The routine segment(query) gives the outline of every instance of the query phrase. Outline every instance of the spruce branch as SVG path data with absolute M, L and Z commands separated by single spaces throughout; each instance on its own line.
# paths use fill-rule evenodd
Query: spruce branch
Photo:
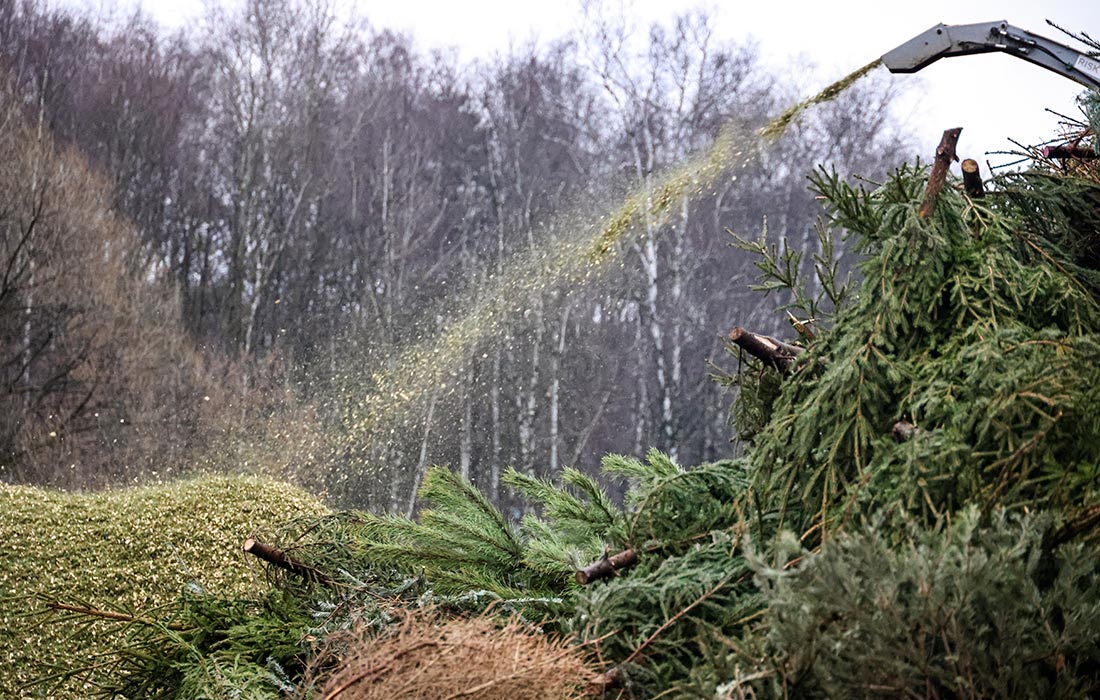
M 628 665 L 634 661 L 659 637 L 694 609 L 719 592 L 725 586 L 746 581 L 750 575 L 746 573 L 735 579 L 732 573 L 719 581 L 713 586 L 689 604 L 671 616 L 651 634 L 623 661 L 621 665 Z

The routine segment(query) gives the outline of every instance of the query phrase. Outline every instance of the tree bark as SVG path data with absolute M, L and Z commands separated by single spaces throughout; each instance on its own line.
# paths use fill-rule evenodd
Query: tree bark
M 962 128 L 953 128 L 945 131 L 937 148 L 924 198 L 919 210 L 919 217 L 926 218 L 932 215 L 940 193 L 944 186 L 951 162 L 957 161 L 956 147 Z
M 1057 146 L 1050 146 L 1046 147 L 1041 151 L 1044 157 L 1050 159 L 1068 159 L 1073 158 L 1090 160 L 1100 158 L 1100 155 L 1094 149 L 1076 144 L 1064 144 Z
M 419 457 L 414 472 L 414 478 L 406 512 L 407 517 L 411 518 L 415 511 L 416 498 L 427 469 L 429 443 L 436 405 L 439 397 L 440 390 L 437 386 L 433 391 L 429 404 L 425 422 L 424 433 L 421 442 Z
M 585 585 L 600 580 L 612 577 L 620 570 L 632 567 L 638 562 L 638 556 L 635 550 L 628 549 L 613 555 L 604 557 L 576 572 L 575 578 L 578 584 Z
M 551 354 L 549 400 L 549 412 L 550 424 L 549 428 L 550 470 L 552 474 L 557 474 L 559 470 L 561 431 L 560 419 L 561 371 L 562 358 L 565 352 L 569 318 L 571 307 L 568 302 L 563 302 L 563 307 L 554 348 Z
M 900 443 L 907 442 L 917 435 L 921 431 L 918 427 L 907 421 L 898 421 L 893 425 L 891 434 L 895 442 Z
M 784 374 L 788 372 L 793 361 L 797 355 L 805 350 L 800 347 L 788 344 L 770 337 L 750 332 L 740 327 L 735 327 L 729 334 L 729 339 L 747 352 L 771 367 Z
M 979 198 L 983 197 L 985 193 L 978 162 L 972 159 L 964 159 L 961 164 L 961 168 L 965 190 L 971 198 Z

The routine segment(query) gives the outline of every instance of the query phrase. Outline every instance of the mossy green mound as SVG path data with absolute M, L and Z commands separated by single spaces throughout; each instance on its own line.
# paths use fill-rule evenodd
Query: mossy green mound
M 254 594 L 263 575 L 261 567 L 241 551 L 241 542 L 251 534 L 272 531 L 293 517 L 326 513 L 327 509 L 317 499 L 290 485 L 264 478 L 218 476 L 162 485 L 90 494 L 63 493 L 22 486 L 0 485 L 0 675 L 0 697 L 61 697 L 47 686 L 31 686 L 31 682 L 54 669 L 88 662 L 93 655 L 107 650 L 119 622 L 93 622 L 93 634 L 70 638 L 77 622 L 51 621 L 41 615 L 45 599 L 73 602 L 115 610 L 121 607 L 138 610 L 172 602 L 189 582 L 218 593 Z M 84 697 L 86 693 L 72 687 L 66 697 Z

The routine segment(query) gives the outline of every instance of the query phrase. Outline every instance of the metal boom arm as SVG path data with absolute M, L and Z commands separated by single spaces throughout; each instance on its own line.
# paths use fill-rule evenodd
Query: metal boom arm
M 1001 51 L 1046 68 L 1092 89 L 1100 89 L 1100 60 L 1041 36 L 1012 26 L 1005 21 L 960 25 L 939 24 L 883 55 L 882 62 L 892 73 L 914 73 L 942 58 Z

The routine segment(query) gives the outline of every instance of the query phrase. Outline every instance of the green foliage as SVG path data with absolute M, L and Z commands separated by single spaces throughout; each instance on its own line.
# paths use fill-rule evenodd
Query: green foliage
M 309 691 L 305 675 L 325 670 L 335 659 L 317 652 L 331 636 L 354 629 L 363 634 L 382 634 L 396 622 L 394 606 L 413 607 L 432 603 L 419 579 L 407 579 L 390 568 L 373 567 L 356 557 L 357 535 L 363 520 L 355 513 L 305 515 L 292 519 L 272 535 L 286 556 L 319 574 L 311 580 L 279 569 L 270 570 L 266 585 L 253 585 L 251 597 L 231 592 L 213 593 L 192 582 L 174 602 L 152 609 L 112 609 L 107 613 L 121 613 L 134 619 L 114 631 L 112 653 L 66 670 L 58 677 L 82 682 L 86 690 L 80 697 L 197 700 L 231 697 L 263 699 L 283 697 L 286 692 Z
M 707 646 L 736 633 L 751 620 L 760 609 L 760 601 L 751 582 L 751 571 L 740 553 L 741 537 L 735 532 L 716 530 L 676 554 L 643 556 L 637 568 L 606 583 L 592 586 L 579 595 L 571 630 L 585 640 L 605 639 L 598 646 L 601 658 L 620 665 L 633 683 L 656 689 L 672 687 L 697 665 Z
M 643 461 L 613 454 L 603 460 L 606 475 L 631 481 L 623 510 L 615 505 L 594 479 L 574 469 L 563 470 L 559 485 L 510 470 L 503 480 L 533 502 L 541 515 L 528 514 L 518 526 L 507 521 L 476 489 L 446 468 L 430 469 L 419 496 L 426 506 L 415 520 L 389 515 L 357 514 L 353 529 L 359 539 L 354 546 L 361 565 L 392 566 L 410 576 L 423 576 L 436 594 L 447 596 L 483 589 L 503 598 L 551 598 L 572 592 L 574 571 L 611 549 L 646 548 L 652 551 L 677 551 L 713 530 L 729 529 L 740 520 L 734 505 L 745 490 L 745 477 L 725 461 L 687 471 L 656 450 Z
M 688 674 L 711 645 L 739 631 L 759 611 L 760 603 L 751 582 L 751 573 L 740 552 L 746 525 L 741 511 L 747 482 L 741 462 L 721 461 L 686 470 L 655 449 L 643 460 L 612 454 L 603 460 L 604 473 L 631 481 L 625 499 L 626 539 L 615 544 L 640 552 L 639 564 L 628 572 L 577 592 L 575 614 L 566 627 L 583 640 L 597 640 L 600 657 L 622 668 L 634 693 L 671 687 Z
M 819 250 L 812 257 L 813 280 L 804 279 L 805 255 L 803 249 L 768 242 L 766 219 L 759 239 L 754 241 L 727 230 L 734 239 L 734 246 L 755 255 L 753 263 L 759 272 L 757 283 L 750 285 L 751 289 L 766 294 L 783 293 L 789 296 L 789 301 L 781 305 L 779 309 L 796 309 L 818 326 L 826 329 L 833 312 L 844 303 L 850 291 L 852 281 L 851 276 L 842 270 L 837 251 L 836 230 L 819 220 L 814 227 Z M 816 293 L 810 294 L 807 289 L 816 289 Z M 839 182 L 835 174 L 831 177 Z
M 1100 182 L 1087 170 L 1071 178 L 1044 169 L 1036 169 L 1005 175 L 1000 178 L 1001 211 L 1013 221 L 1013 233 L 1025 245 L 1056 266 L 1070 282 L 1086 289 L 1093 297 L 1093 308 L 1100 289 Z
M 726 530 L 739 524 L 742 518 L 738 508 L 747 487 L 742 465 L 733 461 L 719 461 L 688 470 L 681 468 L 660 452 L 654 450 L 649 453 L 646 464 L 633 458 L 612 455 L 605 458 L 603 464 L 605 474 L 631 477 L 636 480 L 624 499 L 628 506 L 629 534 L 624 544 L 664 552 L 680 551 L 684 545 L 717 530 Z
M 1072 544 L 1051 553 L 1046 543 L 1052 529 L 1051 517 L 1035 515 L 1013 516 L 999 509 L 985 522 L 977 507 L 969 507 L 929 528 L 919 521 L 870 521 L 830 541 L 821 553 L 805 552 L 803 565 L 790 571 L 758 566 L 758 579 L 768 605 L 766 640 L 742 659 L 742 679 L 731 679 L 724 689 L 728 698 L 751 687 L 757 697 L 847 698 L 947 697 L 964 698 L 1082 698 L 1100 690 L 1096 669 L 1100 663 L 1100 554 L 1095 546 Z M 771 662 L 767 669 L 753 663 L 752 654 L 764 654 Z
M 752 362 L 745 358 L 743 353 L 731 343 L 727 343 L 727 353 L 738 360 L 738 370 L 736 374 L 723 374 L 716 377 L 717 381 L 737 389 L 737 396 L 730 409 L 730 420 L 739 441 L 749 445 L 771 420 L 774 403 L 782 390 L 782 376 L 757 362 Z
M 259 601 L 213 596 L 193 588 L 175 606 L 176 613 L 153 624 L 135 623 L 127 630 L 125 647 L 119 649 L 107 665 L 92 665 L 85 676 L 97 689 L 97 697 L 190 700 L 204 700 L 231 696 L 259 700 L 279 697 L 280 677 L 273 670 L 300 675 L 303 670 L 314 621 L 303 607 L 305 600 L 275 591 Z
M 566 467 L 560 475 L 561 487 L 514 470 L 507 471 L 501 480 L 541 507 L 543 518 L 553 524 L 550 530 L 579 547 L 588 546 L 583 558 L 590 556 L 592 548 L 604 542 L 622 542 L 626 540 L 624 515 L 594 479 L 575 469 Z M 527 530 L 546 527 L 538 518 L 529 516 L 523 521 Z M 575 567 L 578 560 L 559 558 L 562 564 Z
M 858 293 L 837 312 L 835 331 L 814 343 L 771 405 L 772 418 L 756 437 L 748 468 L 755 491 L 784 515 L 786 526 L 801 532 L 814 527 L 835 528 L 854 512 L 856 501 L 867 511 L 902 499 L 908 507 L 928 508 L 931 517 L 971 502 L 1059 505 L 1067 495 L 1059 481 L 1038 475 L 1055 463 L 1072 473 L 1096 443 L 1093 379 L 1100 315 L 1090 290 L 1066 273 L 1061 261 L 1032 246 L 1019 232 L 1018 205 L 1001 205 L 1007 196 L 979 206 L 951 188 L 945 189 L 932 218 L 918 216 L 923 170 L 905 167 L 874 193 L 853 188 L 823 170 L 811 179 L 830 206 L 831 223 L 858 235 L 863 279 Z M 919 438 L 899 446 L 890 440 L 891 426 L 902 419 L 920 426 Z
M 754 265 L 759 273 L 756 283 L 749 287 L 766 295 L 776 293 L 786 300 L 777 308 L 787 311 L 792 321 L 805 327 L 805 334 L 819 340 L 831 332 L 835 313 L 849 297 L 853 283 L 850 271 L 846 271 L 837 252 L 843 245 L 838 229 L 819 219 L 815 226 L 818 248 L 811 261 L 812 276 L 805 278 L 805 252 L 800 248 L 768 242 L 766 219 L 759 240 L 750 240 L 727 230 L 734 238 L 733 245 L 754 255 Z M 737 388 L 737 397 L 730 407 L 730 419 L 739 440 L 750 444 L 771 420 L 774 404 L 782 389 L 782 378 L 759 362 L 749 357 L 734 344 L 727 342 L 727 353 L 738 360 L 738 373 L 719 372 L 715 377 L 719 383 Z M 827 175 L 839 187 L 848 187 L 834 173 Z
M 818 335 L 789 376 L 778 378 L 763 367 L 743 368 L 737 419 L 752 430 L 752 443 L 741 465 L 749 481 L 744 506 L 759 552 L 743 551 L 756 570 L 766 613 L 759 624 L 703 647 L 698 661 L 677 686 L 684 694 L 702 697 L 1084 697 L 1098 691 L 1100 584 L 1095 533 L 1098 498 L 1096 445 L 1100 443 L 1100 315 L 1096 232 L 1100 226 L 1100 191 L 1092 170 L 1051 173 L 1040 169 L 1004 177 L 984 200 L 970 200 L 952 186 L 943 191 L 931 218 L 918 216 L 925 171 L 906 167 L 875 191 L 852 187 L 825 170 L 811 179 L 829 207 L 829 225 L 848 231 L 860 255 L 861 286 L 838 308 L 832 329 Z M 798 282 L 773 259 L 760 266 L 781 287 Z M 916 426 L 908 439 L 894 440 L 891 429 L 901 420 Z
M 417 521 L 397 516 L 364 514 L 358 531 L 360 556 L 367 562 L 392 566 L 412 576 L 424 576 L 436 593 L 447 596 L 482 590 L 507 599 L 553 599 L 568 589 L 572 570 L 567 564 L 571 542 L 556 537 L 557 533 L 544 529 L 525 530 L 510 522 L 474 487 L 446 468 L 431 468 L 418 495 L 426 505 Z M 569 520 L 570 509 L 559 503 L 566 518 L 566 529 L 578 527 L 576 519 Z M 524 484 L 530 488 L 538 488 L 533 480 Z
M 760 609 L 748 565 L 737 553 L 744 534 L 740 509 L 748 482 L 740 464 L 726 461 L 686 470 L 658 451 L 651 451 L 644 461 L 616 454 L 604 458 L 604 474 L 629 482 L 622 509 L 615 505 L 593 479 L 573 469 L 564 470 L 558 485 L 510 470 L 504 481 L 533 502 L 540 515 L 528 514 L 518 527 L 508 523 L 479 493 L 449 470 L 431 469 L 420 495 L 426 506 L 417 520 L 359 514 L 351 527 L 362 539 L 354 546 L 362 564 L 395 567 L 409 576 L 421 576 L 436 600 L 477 610 L 490 602 L 494 608 L 554 614 L 553 623 L 583 639 L 599 640 L 600 656 L 611 662 L 629 662 L 631 678 L 662 687 L 687 673 L 706 645 L 736 632 Z M 574 571 L 608 553 L 632 547 L 640 556 L 638 567 L 606 583 L 579 589 L 573 581 Z

